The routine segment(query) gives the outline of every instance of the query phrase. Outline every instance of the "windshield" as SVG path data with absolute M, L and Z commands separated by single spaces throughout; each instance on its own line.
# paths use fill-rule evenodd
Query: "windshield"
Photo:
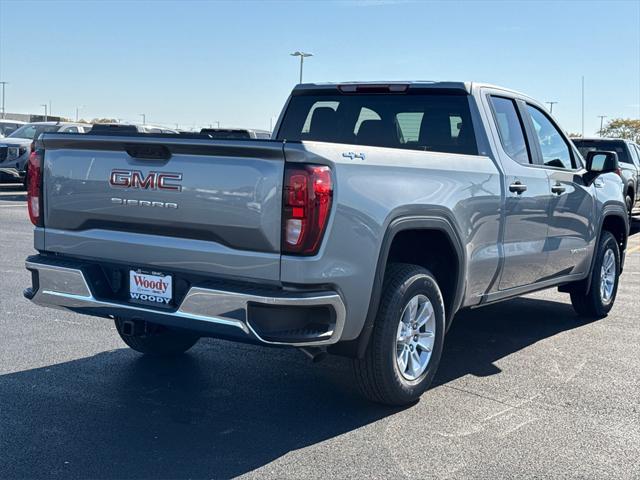
M 15 124 L 6 122 L 2 122 L 1 124 L 0 122 L 0 136 L 6 136 L 15 131 L 20 125 L 21 124 Z
M 11 134 L 8 138 L 22 138 L 27 139 L 34 140 L 39 137 L 41 133 L 56 132 L 60 127 L 57 125 L 37 125 L 29 124 L 23 126 Z
M 299 141 L 309 140 L 418 150 L 477 155 L 478 150 L 471 118 L 468 95 L 424 94 L 401 95 L 397 94 L 338 94 L 318 95 L 310 94 L 292 97 L 278 134 L 278 140 Z
M 582 155 L 586 160 L 588 152 L 595 151 L 611 151 L 617 153 L 619 162 L 626 163 L 632 163 L 625 147 L 625 142 L 617 140 L 585 140 L 573 139 L 574 143 Z

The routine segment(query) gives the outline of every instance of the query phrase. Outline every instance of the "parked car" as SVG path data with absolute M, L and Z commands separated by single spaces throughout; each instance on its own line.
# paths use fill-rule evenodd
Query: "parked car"
M 577 149 L 540 103 L 518 92 L 482 84 L 450 82 L 298 85 L 281 113 L 273 140 L 210 140 L 158 134 L 145 138 L 133 133 L 114 136 L 43 134 L 30 158 L 29 216 L 35 227 L 34 244 L 39 253 L 25 260 L 33 282 L 24 295 L 37 304 L 111 319 L 126 345 L 144 354 L 169 355 L 187 351 L 203 336 L 299 348 L 315 359 L 331 353 L 352 357 L 356 380 L 365 396 L 377 402 L 398 405 L 414 402 L 432 382 L 443 351 L 444 337 L 457 312 L 555 286 L 568 293 L 578 314 L 598 319 L 613 307 L 623 266 L 629 226 L 616 152 L 588 152 L 585 164 Z
M 640 152 L 636 144 L 628 140 L 623 139 L 605 138 L 574 138 L 573 142 L 584 157 L 590 152 L 598 150 L 603 151 L 612 151 L 617 153 L 620 164 L 620 174 L 623 181 L 623 192 L 630 217 L 634 210 L 640 208 Z
M 25 124 L 21 126 L 6 138 L 0 140 L 0 172 L 8 175 L 13 178 L 20 179 L 26 182 L 27 159 L 30 153 L 32 144 L 37 137 L 41 134 L 47 132 L 84 133 L 91 129 L 91 125 L 78 123 L 54 122 L 36 122 Z
M 26 123 L 24 122 L 4 119 L 0 119 L 0 139 L 8 136 L 23 125 Z
M 271 132 L 264 130 L 253 129 L 211 128 L 201 129 L 200 133 L 215 139 L 271 139 Z

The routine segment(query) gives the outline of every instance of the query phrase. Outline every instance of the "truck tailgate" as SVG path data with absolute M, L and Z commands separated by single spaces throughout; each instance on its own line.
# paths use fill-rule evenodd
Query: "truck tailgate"
M 261 279 L 279 281 L 281 203 L 284 162 L 282 143 L 272 141 L 252 141 L 238 140 L 220 141 L 143 135 L 129 136 L 111 136 L 50 134 L 42 137 L 45 151 L 44 164 L 44 250 L 85 258 L 92 258 L 152 266 L 162 269 L 177 269 L 234 277 L 252 276 Z

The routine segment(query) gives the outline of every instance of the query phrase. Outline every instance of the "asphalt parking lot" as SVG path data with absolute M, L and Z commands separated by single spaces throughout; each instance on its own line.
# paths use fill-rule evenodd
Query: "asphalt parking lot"
M 22 261 L 33 251 L 24 193 L 17 184 L 0 187 L 0 478 L 214 478 L 239 476 L 266 478 L 521 478 L 525 477 L 640 478 L 640 315 L 640 222 L 635 223 L 616 305 L 607 319 L 588 323 L 577 318 L 566 295 L 550 291 L 460 314 L 449 333 L 436 385 L 414 406 L 404 409 L 383 408 L 363 401 L 355 391 L 347 361 L 335 357 L 313 365 L 299 351 L 262 348 L 207 339 L 177 361 L 159 361 L 141 357 L 123 345 L 109 321 L 35 307 L 23 298 L 22 291 L 30 282 Z

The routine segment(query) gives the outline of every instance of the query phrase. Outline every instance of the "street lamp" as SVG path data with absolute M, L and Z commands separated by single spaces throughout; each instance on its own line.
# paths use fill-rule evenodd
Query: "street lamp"
M 138 115 L 142 117 L 142 124 L 145 125 L 146 125 L 146 114 L 142 113 Z
M 45 122 L 48 121 L 48 115 L 47 104 L 41 104 L 42 107 L 44 107 L 44 120 Z
M 552 115 L 553 109 L 553 105 L 559 103 L 556 101 L 547 101 L 549 102 L 544 102 L 548 104 L 549 104 L 550 108 L 550 110 L 549 110 Z
M 302 83 L 303 75 L 303 66 L 304 58 L 313 56 L 313 54 L 307 52 L 297 51 L 289 55 L 294 56 L 300 57 L 300 68 L 299 83 Z

